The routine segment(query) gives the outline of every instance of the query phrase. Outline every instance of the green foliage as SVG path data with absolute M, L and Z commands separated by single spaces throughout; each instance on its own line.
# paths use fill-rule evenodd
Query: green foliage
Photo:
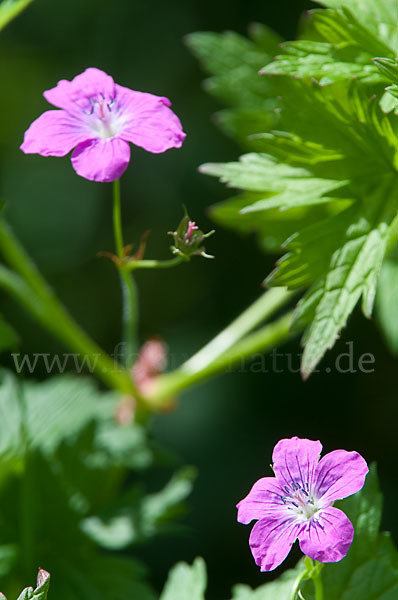
M 0 30 L 4 28 L 4 27 L 24 10 L 33 0 L 2 0 L 0 3 Z
M 204 600 L 204 596 L 207 580 L 205 563 L 202 558 L 197 558 L 191 567 L 185 563 L 179 563 L 174 567 L 170 573 L 164 589 L 159 600 Z
M 161 490 L 149 493 L 137 481 L 137 474 L 154 465 L 158 453 L 149 442 L 143 426 L 139 424 L 119 425 L 115 419 L 116 409 L 121 397 L 113 392 L 100 392 L 89 378 L 61 375 L 42 383 L 17 381 L 12 374 L 2 371 L 1 375 L 0 396 L 0 532 L 2 543 L 0 547 L 0 586 L 7 591 L 14 590 L 17 581 L 28 575 L 27 568 L 34 564 L 41 564 L 56 574 L 53 587 L 54 596 L 61 600 L 106 599 L 123 600 L 127 597 L 154 600 L 154 594 L 145 582 L 145 569 L 133 558 L 110 552 L 170 531 L 170 524 L 183 508 L 183 501 L 190 492 L 194 473 L 190 468 L 179 470 Z M 113 516 L 116 523 L 110 527 L 104 517 Z M 17 499 L 10 503 L 9 497 Z
M 273 110 L 277 104 L 273 98 L 274 92 L 272 82 L 263 77 L 258 76 L 259 69 L 277 53 L 280 40 L 276 34 L 261 24 L 253 24 L 249 30 L 250 39 L 246 39 L 235 32 L 227 32 L 220 34 L 209 32 L 199 32 L 191 34 L 186 37 L 187 44 L 191 50 L 200 61 L 204 70 L 212 76 L 204 82 L 205 89 L 219 100 L 234 107 L 217 113 L 216 117 L 219 124 L 227 134 L 237 138 L 243 143 L 247 144 L 247 136 L 272 127 L 275 122 L 275 116 Z
M 344 8 L 349 8 L 357 17 L 363 26 L 379 39 L 390 46 L 396 55 L 398 52 L 398 6 L 395 0 L 319 0 L 319 3 L 327 7 L 335 9 Z
M 81 527 L 88 536 L 101 546 L 113 550 L 119 550 L 136 543 L 144 541 L 160 533 L 167 533 L 170 527 L 169 521 L 186 509 L 183 502 L 192 490 L 192 485 L 196 475 L 195 469 L 186 467 L 175 474 L 161 491 L 145 495 L 141 485 L 136 485 L 124 493 L 113 508 L 100 517 L 92 515 L 83 521 Z
M 394 83 L 385 88 L 387 93 L 383 99 L 386 106 L 385 110 L 388 112 L 393 109 L 398 107 L 398 59 L 380 58 L 376 58 L 372 60 L 376 66 L 387 79 L 389 81 Z M 388 99 L 390 100 L 388 105 Z
M 47 600 L 50 582 L 50 574 L 46 571 L 40 568 L 38 573 L 37 580 L 37 584 L 36 588 L 30 587 L 25 588 L 18 597 L 18 600 Z M 5 596 L 0 592 L 0 600 L 7 600 Z
M 239 162 L 203 165 L 201 171 L 219 177 L 224 183 L 241 191 L 240 195 L 214 207 L 211 213 L 216 221 L 244 233 L 255 232 L 264 250 L 276 252 L 281 245 L 288 251 L 278 262 L 276 270 L 265 280 L 270 285 L 308 290 L 298 305 L 293 327 L 297 329 L 305 327 L 302 372 L 307 377 L 328 349 L 332 347 L 347 319 L 361 297 L 364 316 L 371 316 L 379 276 L 387 248 L 395 234 L 392 226 L 398 210 L 398 116 L 390 112 L 395 106 L 383 96 L 385 83 L 396 81 L 396 60 L 398 11 L 394 22 L 394 6 L 386 0 L 375 2 L 366 1 L 359 11 L 352 2 L 329 2 L 329 10 L 315 9 L 305 30 L 306 39 L 282 44 L 283 55 L 261 69 L 268 86 L 262 99 L 268 103 L 272 93 L 279 109 L 271 114 L 274 122 L 250 132 L 250 145 L 257 151 L 243 156 Z M 217 38 L 222 51 L 222 35 L 212 34 L 212 48 Z M 205 55 L 206 38 L 201 37 L 200 57 Z M 217 75 L 217 66 L 208 60 L 206 67 Z M 248 132 L 245 123 L 240 123 L 241 136 Z M 233 79 L 234 68 L 227 71 Z M 261 111 L 270 113 L 264 104 Z

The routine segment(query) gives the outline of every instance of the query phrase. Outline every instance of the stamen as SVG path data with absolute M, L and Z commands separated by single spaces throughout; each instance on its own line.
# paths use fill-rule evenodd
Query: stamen
M 105 119 L 105 116 L 103 108 L 103 101 L 100 101 L 99 104 L 99 114 L 101 119 Z

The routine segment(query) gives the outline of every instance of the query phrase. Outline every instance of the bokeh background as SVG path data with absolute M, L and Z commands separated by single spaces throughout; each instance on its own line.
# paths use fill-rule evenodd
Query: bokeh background
M 117 273 L 110 262 L 96 256 L 100 250 L 112 250 L 111 185 L 88 182 L 74 174 L 69 160 L 23 155 L 18 149 L 28 124 L 48 107 L 41 93 L 62 78 L 70 79 L 90 65 L 102 68 L 124 86 L 170 97 L 188 135 L 182 149 L 152 156 L 135 147 L 131 164 L 122 181 L 125 240 L 137 244 L 143 232 L 150 230 L 147 258 L 168 258 L 170 240 L 166 233 L 177 226 L 184 203 L 203 230 L 213 228 L 206 209 L 232 193 L 196 171 L 202 162 L 236 159 L 241 149 L 216 129 L 211 116 L 220 106 L 201 89 L 204 75 L 184 44 L 184 35 L 199 30 L 244 32 L 252 21 L 265 22 L 285 38 L 295 37 L 300 14 L 314 4 L 301 0 L 258 1 L 254 0 L 204 0 L 200 2 L 143 0 L 38 0 L 3 32 L 0 38 L 0 199 L 6 202 L 5 211 L 19 237 L 73 315 L 111 353 L 119 341 L 120 300 Z M 231 585 L 239 581 L 255 586 L 270 578 L 259 574 L 247 546 L 249 528 L 237 524 L 235 506 L 258 477 L 269 474 L 272 447 L 279 438 L 297 435 L 322 440 L 326 451 L 338 448 L 357 449 L 370 461 L 377 460 L 385 499 L 384 525 L 398 539 L 396 458 L 397 454 L 397 362 L 386 348 L 376 323 L 366 321 L 357 310 L 337 345 L 306 384 L 288 366 L 298 367 L 299 339 L 281 348 L 275 369 L 271 358 L 256 357 L 254 361 L 183 394 L 177 412 L 155 418 L 152 427 L 154 437 L 185 463 L 198 466 L 199 475 L 181 533 L 138 548 L 137 553 L 151 566 L 153 584 L 160 589 L 171 565 L 181 559 L 190 561 L 198 554 L 207 560 L 209 572 L 209 600 L 227 598 Z M 174 367 L 209 339 L 259 295 L 262 281 L 272 268 L 276 257 L 263 256 L 252 237 L 241 238 L 219 227 L 207 246 L 215 261 L 200 259 L 166 272 L 138 272 L 142 341 L 155 333 L 163 337 L 170 346 L 170 364 Z M 63 353 L 65 349 L 41 330 L 13 302 L 1 294 L 0 310 L 21 335 L 20 353 Z M 337 372 L 334 361 L 351 344 L 355 372 Z M 374 373 L 359 372 L 357 359 L 366 352 L 374 356 Z M 13 369 L 13 357 L 3 352 L 2 365 Z M 40 380 L 48 376 L 40 365 L 31 376 Z M 348 357 L 341 357 L 341 366 L 348 371 Z

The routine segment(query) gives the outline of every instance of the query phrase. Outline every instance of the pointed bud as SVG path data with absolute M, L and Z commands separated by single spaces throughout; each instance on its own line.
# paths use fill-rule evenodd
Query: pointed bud
M 194 221 L 192 221 L 186 211 L 175 232 L 170 232 L 168 233 L 174 237 L 174 245 L 170 247 L 173 253 L 183 257 L 188 260 L 194 255 L 199 255 L 206 258 L 214 258 L 213 256 L 206 254 L 204 246 L 204 240 L 215 232 L 213 230 L 205 234 L 199 228 Z

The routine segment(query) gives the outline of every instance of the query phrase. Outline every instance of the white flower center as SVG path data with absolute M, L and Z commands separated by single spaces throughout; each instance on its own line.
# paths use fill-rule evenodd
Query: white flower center
M 287 485 L 283 488 L 287 495 L 280 497 L 289 510 L 293 511 L 301 520 L 310 520 L 319 509 L 317 505 L 317 500 L 311 492 L 307 483 L 303 484 L 300 482 L 292 482 L 289 486 Z
M 120 131 L 122 123 L 122 119 L 118 112 L 118 108 L 114 99 L 108 99 L 101 95 L 99 98 L 90 98 L 89 103 L 89 110 L 84 110 L 89 116 L 88 123 L 91 131 L 99 138 L 112 138 Z

